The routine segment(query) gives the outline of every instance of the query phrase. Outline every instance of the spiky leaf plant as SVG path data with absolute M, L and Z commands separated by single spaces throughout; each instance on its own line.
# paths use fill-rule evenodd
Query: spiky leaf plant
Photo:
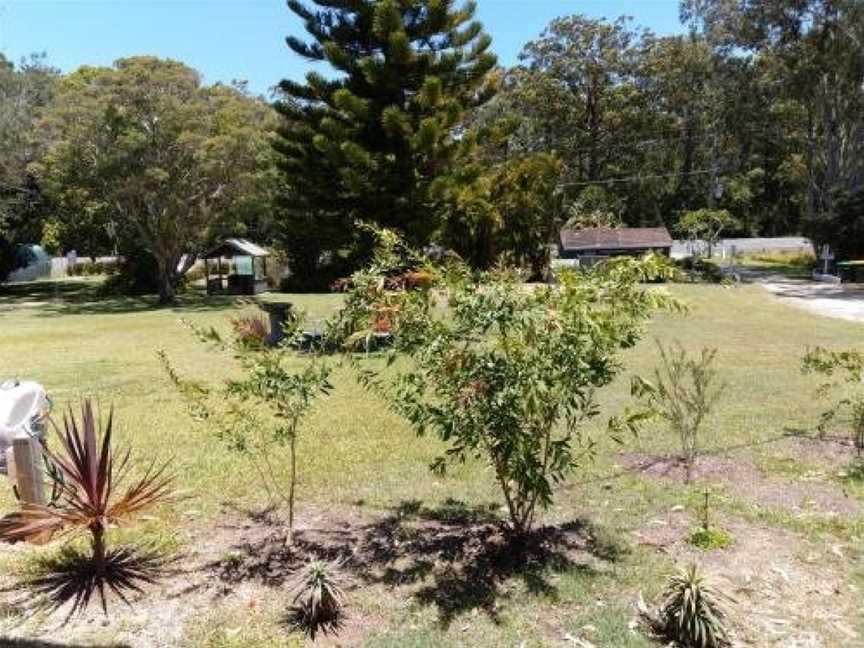
M 118 457 L 112 446 L 113 408 L 105 425 L 97 418 L 90 400 L 83 400 L 80 421 L 70 410 L 63 418 L 63 430 L 57 429 L 61 444 L 60 451 L 45 450 L 46 456 L 63 477 L 57 484 L 61 495 L 49 505 L 25 504 L 20 511 L 4 519 L 0 525 L 0 539 L 15 541 L 38 537 L 52 536 L 70 539 L 82 534 L 90 534 L 91 555 L 78 554 L 76 558 L 68 553 L 54 564 L 47 564 L 44 574 L 24 584 L 39 594 L 46 605 L 54 609 L 72 600 L 71 615 L 86 609 L 94 592 L 98 593 L 103 610 L 107 614 L 106 586 L 126 601 L 125 592 L 138 590 L 138 583 L 152 581 L 163 563 L 152 554 L 129 548 L 106 550 L 106 532 L 111 527 L 121 525 L 171 496 L 171 477 L 166 474 L 167 464 L 157 465 L 154 460 L 139 477 L 123 488 L 134 463 L 128 450 Z
M 99 574 L 99 566 L 90 555 L 68 544 L 60 552 L 39 561 L 34 575 L 22 583 L 36 598 L 37 603 L 49 609 L 55 609 L 67 602 L 71 602 L 67 618 L 84 611 L 88 607 L 94 593 L 98 593 L 104 610 L 107 614 L 107 606 L 104 589 L 106 585 L 129 605 L 128 592 L 143 594 L 142 583 L 154 584 L 166 567 L 167 559 L 158 553 L 125 546 L 106 549 L 103 572 Z
M 291 624 L 302 629 L 313 639 L 319 630 L 325 633 L 338 631 L 342 621 L 345 598 L 341 588 L 339 571 L 342 565 L 341 561 L 326 561 L 313 559 L 296 571 L 288 585 L 294 595 L 290 617 Z
M 728 644 L 727 620 L 728 616 L 722 604 L 724 600 L 731 601 L 729 597 L 710 585 L 694 564 L 670 577 L 659 612 L 657 628 L 665 637 L 689 648 L 718 648 Z

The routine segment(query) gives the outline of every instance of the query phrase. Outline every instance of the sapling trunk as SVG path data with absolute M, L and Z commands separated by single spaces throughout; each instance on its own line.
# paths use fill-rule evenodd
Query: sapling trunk
M 514 494 L 513 489 L 508 478 L 506 470 L 497 459 L 495 462 L 496 476 L 501 488 L 508 510 L 512 530 L 515 536 L 524 536 L 527 532 L 525 511 L 524 513 L 525 500 L 518 491 Z
M 287 540 L 289 545 L 293 545 L 294 517 L 294 504 L 295 494 L 296 472 L 296 424 L 292 426 L 290 438 L 290 479 L 288 504 L 289 508 L 288 531 Z
M 864 449 L 864 404 L 858 404 L 856 408 L 857 409 L 854 424 L 855 424 L 854 435 L 854 444 L 856 448 L 856 454 L 858 458 L 860 458 Z

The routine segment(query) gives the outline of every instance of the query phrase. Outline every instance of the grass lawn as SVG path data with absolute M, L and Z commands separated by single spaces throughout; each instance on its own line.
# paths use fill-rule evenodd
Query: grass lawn
M 564 483 L 543 522 L 577 527 L 587 542 L 564 559 L 507 571 L 471 543 L 487 518 L 504 513 L 488 468 L 471 462 L 439 478 L 426 469 L 443 447 L 432 438 L 419 439 L 375 397 L 356 384 L 347 368 L 338 370 L 332 395 L 317 405 L 300 439 L 299 527 L 309 529 L 309 541 L 352 547 L 387 540 L 390 558 L 349 577 L 350 616 L 341 635 L 322 642 L 375 646 L 654 646 L 632 627 L 636 599 L 654 600 L 670 568 L 696 560 L 735 598 L 736 636 L 743 646 L 864 646 L 860 606 L 864 577 L 861 562 L 864 526 L 864 487 L 849 468 L 853 452 L 839 442 L 806 440 L 827 403 L 813 397 L 818 380 L 800 374 L 800 359 L 807 346 L 862 347 L 863 325 L 820 317 L 782 304 L 758 286 L 675 286 L 671 289 L 691 307 L 689 315 L 660 315 L 652 321 L 642 343 L 623 357 L 627 370 L 601 397 L 605 415 L 618 413 L 627 401 L 628 375 L 651 370 L 657 359 L 653 338 L 691 348 L 716 347 L 721 375 L 728 385 L 719 413 L 709 421 L 703 436 L 708 453 L 694 485 L 686 487 L 665 455 L 676 451 L 675 440 L 661 427 L 649 428 L 623 448 L 603 437 L 599 423 L 590 431 L 601 440 L 598 459 Z M 299 645 L 305 640 L 283 626 L 288 593 L 259 579 L 220 580 L 219 569 L 266 543 L 270 527 L 252 513 L 264 503 L 249 465 L 222 446 L 207 427 L 192 421 L 161 371 L 155 352 L 164 348 L 182 375 L 218 381 L 232 372 L 232 359 L 205 351 L 178 322 L 180 318 L 225 328 L 227 315 L 255 308 L 190 294 L 174 309 L 160 309 L 149 299 L 98 299 L 94 280 L 81 279 L 0 288 L 0 374 L 38 380 L 49 389 L 57 413 L 86 394 L 115 409 L 120 441 L 144 457 L 173 458 L 178 481 L 188 498 L 163 510 L 159 518 L 117 534 L 181 552 L 180 574 L 149 590 L 131 610 L 118 606 L 108 622 L 94 611 L 58 630 L 58 618 L 21 620 L 10 594 L 0 595 L 0 637 L 49 638 L 60 645 L 230 647 Z M 710 488 L 711 519 L 731 532 L 735 540 L 729 549 L 702 553 L 683 540 L 699 520 L 705 489 Z M 0 545 L 0 564 L 7 584 L 37 556 L 57 549 Z M 332 295 L 279 295 L 321 319 L 338 308 L 340 297 Z M 10 511 L 15 503 L 6 487 L 0 488 L 0 512 Z M 462 556 L 475 557 L 495 575 L 478 571 Z
M 810 278 L 812 269 L 818 260 L 811 254 L 800 252 L 769 252 L 746 255 L 737 258 L 735 262 L 739 267 L 753 271 L 784 275 L 791 278 Z

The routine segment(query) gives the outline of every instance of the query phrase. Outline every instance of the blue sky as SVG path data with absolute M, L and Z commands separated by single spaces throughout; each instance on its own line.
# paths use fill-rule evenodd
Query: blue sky
M 150 54 L 181 60 L 202 72 L 207 82 L 246 79 L 254 92 L 266 93 L 280 78 L 301 78 L 310 65 L 287 49 L 283 39 L 289 33 L 302 34 L 302 27 L 285 6 L 283 0 L 0 0 L 0 52 L 13 60 L 32 52 L 47 52 L 49 62 L 67 72 L 83 64 L 107 65 L 117 58 L 138 54 Z M 478 0 L 480 18 L 493 38 L 493 49 L 503 65 L 513 64 L 525 42 L 537 36 L 553 17 L 575 13 L 611 18 L 624 14 L 633 16 L 634 22 L 664 34 L 680 31 L 677 0 Z

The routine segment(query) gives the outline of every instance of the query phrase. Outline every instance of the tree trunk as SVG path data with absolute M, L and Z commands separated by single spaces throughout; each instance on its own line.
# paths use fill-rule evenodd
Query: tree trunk
M 159 286 L 159 303 L 162 305 L 173 305 L 176 301 L 176 291 L 172 279 L 160 273 Z
M 602 118 L 600 113 L 599 96 L 600 90 L 596 88 L 597 84 L 595 80 L 595 90 L 589 93 L 587 104 L 587 128 L 589 135 L 588 179 L 592 181 L 599 179 L 600 175 L 599 153 L 600 127 Z
M 158 258 L 159 277 L 158 279 L 159 303 L 163 305 L 170 305 L 175 303 L 176 299 L 176 277 L 170 260 Z
M 684 117 L 685 127 L 683 159 L 680 176 L 680 183 L 678 189 L 677 203 L 679 207 L 685 207 L 689 206 L 690 195 L 691 175 L 695 153 L 696 134 L 689 107 L 685 111 Z

